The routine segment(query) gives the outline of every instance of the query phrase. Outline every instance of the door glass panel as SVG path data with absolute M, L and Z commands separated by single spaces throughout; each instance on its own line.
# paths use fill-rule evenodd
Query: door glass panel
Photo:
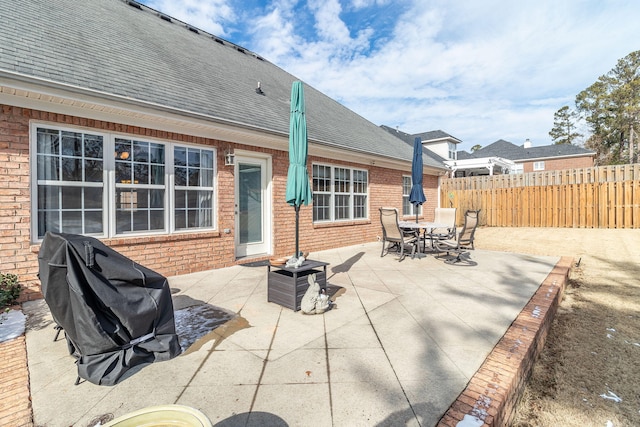
M 260 165 L 252 164 L 238 164 L 239 178 L 239 198 L 238 202 L 239 230 L 239 240 L 240 244 L 254 243 L 262 241 L 262 190 L 261 179 L 262 173 Z

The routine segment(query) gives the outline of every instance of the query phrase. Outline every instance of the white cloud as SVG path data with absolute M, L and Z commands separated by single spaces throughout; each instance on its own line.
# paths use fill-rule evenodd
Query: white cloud
M 147 0 L 142 2 L 150 7 L 191 25 L 221 37 L 230 35 L 225 29 L 227 23 L 235 21 L 236 16 L 229 1 L 225 0 Z
M 514 2 L 505 0 L 405 0 L 392 2 L 387 0 L 311 0 L 307 2 L 281 0 L 252 5 L 251 14 L 237 8 L 245 3 L 217 0 L 147 0 L 150 5 L 180 19 L 222 36 L 231 35 L 251 49 L 375 123 L 394 126 L 411 133 L 441 129 L 463 140 L 466 149 L 476 144 L 484 146 L 501 138 L 520 143 L 529 137 L 535 145 L 550 144 L 548 133 L 553 123 L 553 113 L 564 105 L 572 105 L 576 95 L 613 67 L 619 59 L 638 49 L 637 17 L 640 13 L 640 1 L 569 0 L 561 2 L 547 0 Z

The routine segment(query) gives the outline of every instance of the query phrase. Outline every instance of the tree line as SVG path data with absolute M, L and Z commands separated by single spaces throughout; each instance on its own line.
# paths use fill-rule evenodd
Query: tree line
M 578 132 L 580 123 L 585 123 L 589 132 L 588 136 L 584 141 L 584 147 L 596 152 L 596 165 L 605 165 L 638 162 L 638 146 L 640 122 L 640 50 L 631 53 L 618 61 L 615 67 L 607 73 L 599 77 L 597 81 L 576 96 L 574 108 L 563 106 L 554 115 L 554 124 L 549 134 L 555 144 L 573 144 L 585 135 Z

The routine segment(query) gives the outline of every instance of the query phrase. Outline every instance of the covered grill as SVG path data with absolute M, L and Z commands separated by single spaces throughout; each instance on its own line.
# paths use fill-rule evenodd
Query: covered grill
M 98 240 L 90 237 L 68 234 L 47 232 L 39 252 L 39 272 L 44 298 L 56 323 L 64 329 L 70 352 L 76 359 L 78 376 L 98 385 L 114 385 L 134 372 L 129 370 L 154 362 L 168 360 L 180 354 L 181 350 L 175 328 L 173 305 L 167 279 L 161 275 L 137 263 L 108 247 Z

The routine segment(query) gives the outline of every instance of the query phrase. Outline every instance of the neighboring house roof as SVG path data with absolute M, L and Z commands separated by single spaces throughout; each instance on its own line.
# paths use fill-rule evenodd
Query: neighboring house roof
M 44 88 L 60 97 L 100 99 L 103 104 L 142 108 L 168 113 L 229 127 L 242 128 L 256 133 L 287 137 L 289 130 L 289 110 L 291 86 L 296 78 L 257 54 L 132 1 L 124 0 L 37 0 L 25 1 L 0 0 L 0 95 L 15 95 L 18 82 L 25 85 L 24 92 L 32 87 L 34 93 L 45 94 Z M 335 148 L 402 161 L 412 161 L 412 148 L 400 143 L 387 132 L 305 83 L 306 116 L 310 143 L 330 148 Z M 440 169 L 446 168 L 441 162 L 429 158 L 424 166 Z M 262 92 L 256 91 L 259 81 Z
M 400 130 L 396 128 L 392 128 L 385 125 L 381 125 L 380 127 L 390 133 L 406 141 L 410 141 L 412 144 L 415 137 L 420 137 L 423 143 L 427 143 L 435 141 L 447 140 L 451 140 L 452 142 L 461 143 L 462 141 L 445 132 L 441 130 L 436 130 L 425 132 L 413 134 L 409 134 Z
M 462 160 L 466 159 L 473 158 L 473 153 L 469 153 L 465 151 L 457 151 L 457 159 Z
M 420 136 L 424 142 L 428 143 L 428 142 L 444 140 L 449 140 L 457 143 L 461 143 L 462 141 L 455 137 L 441 130 L 435 130 L 416 134 L 413 136 Z
M 426 141 L 420 136 L 427 134 L 437 132 L 439 136 L 441 134 L 448 135 L 447 133 L 440 131 L 426 132 L 419 134 L 412 135 L 397 129 L 392 128 L 384 125 L 380 125 L 380 127 L 388 132 L 392 135 L 394 135 L 402 140 L 413 148 L 413 143 L 417 137 L 421 137 L 423 145 Z M 431 159 L 439 163 L 444 164 L 445 158 L 430 150 L 422 150 L 422 157 L 426 156 Z
M 570 144 L 560 144 L 526 148 L 522 146 L 518 146 L 510 142 L 501 139 L 493 143 L 474 152 L 470 153 L 463 151 L 458 152 L 458 159 L 499 157 L 521 163 L 525 161 L 563 157 L 595 156 L 595 152 Z
M 553 145 L 541 146 L 535 147 L 523 148 L 526 152 L 525 156 L 517 160 L 525 160 L 544 159 L 560 157 L 594 156 L 598 153 L 572 144 L 555 144 Z

